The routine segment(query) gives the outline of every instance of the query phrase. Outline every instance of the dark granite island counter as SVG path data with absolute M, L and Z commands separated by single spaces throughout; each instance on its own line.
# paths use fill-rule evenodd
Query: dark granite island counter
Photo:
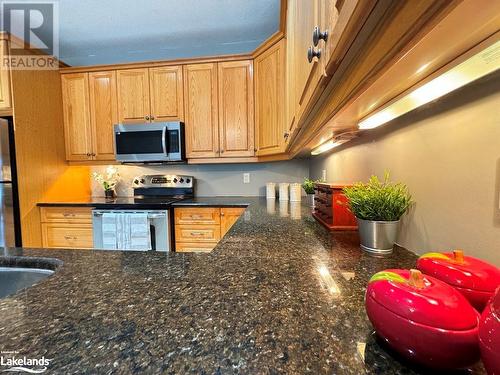
M 7 249 L 0 261 L 5 262 L 8 256 L 49 257 L 63 261 L 53 276 L 34 286 L 0 301 L 0 351 L 14 350 L 31 358 L 44 356 L 52 360 L 46 373 L 119 374 L 137 373 L 250 374 L 366 374 L 406 374 L 429 373 L 400 361 L 375 339 L 364 309 L 364 287 L 372 274 L 385 268 L 414 266 L 416 256 L 400 248 L 389 258 L 374 258 L 360 252 L 355 232 L 329 234 L 311 218 L 309 208 L 276 202 L 274 206 L 264 199 L 244 198 L 239 203 L 249 203 L 249 207 L 213 252 L 208 254 L 118 252 L 112 251 Z M 485 373 L 479 363 L 471 373 Z M 236 205 L 238 197 L 231 200 Z

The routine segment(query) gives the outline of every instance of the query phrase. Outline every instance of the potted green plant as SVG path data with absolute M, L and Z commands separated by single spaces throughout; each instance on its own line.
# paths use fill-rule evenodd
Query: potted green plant
M 120 179 L 120 176 L 116 167 L 111 166 L 107 166 L 105 175 L 95 172 L 94 171 L 93 175 L 94 180 L 101 184 L 104 190 L 105 196 L 108 199 L 112 199 L 116 198 L 116 193 L 115 191 L 116 185 Z
M 386 171 L 383 182 L 376 176 L 372 176 L 367 183 L 357 183 L 350 187 L 345 187 L 343 190 L 348 200 L 349 207 L 351 211 L 357 218 L 360 240 L 362 249 L 368 252 L 380 254 L 387 254 L 392 252 L 398 234 L 400 219 L 408 210 L 412 202 L 412 197 L 406 185 L 401 183 L 391 183 L 389 180 L 389 173 Z
M 308 200 L 311 206 L 314 207 L 314 185 L 315 181 L 311 179 L 307 178 L 305 178 L 303 183 L 302 186 L 302 187 L 306 193 L 308 198 Z

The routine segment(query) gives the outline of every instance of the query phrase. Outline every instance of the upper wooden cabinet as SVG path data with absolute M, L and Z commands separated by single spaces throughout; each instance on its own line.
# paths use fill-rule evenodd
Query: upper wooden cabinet
M 105 72 L 64 74 L 61 78 L 62 82 L 63 105 L 66 149 L 66 159 L 70 161 L 101 160 L 114 160 L 113 135 L 113 126 L 117 121 L 116 75 L 114 71 Z
M 186 152 L 188 158 L 211 158 L 218 157 L 220 152 L 219 145 L 219 137 L 217 87 L 217 63 L 208 63 L 206 64 L 193 64 L 184 66 L 184 96 L 185 116 Z
M 255 71 L 256 122 L 257 144 L 257 155 L 267 155 L 278 154 L 284 152 L 285 142 L 286 137 L 284 116 L 285 114 L 285 42 L 283 39 L 254 59 Z
M 117 70 L 118 104 L 118 110 L 119 122 L 125 124 L 144 123 L 150 121 L 150 108 L 149 85 L 149 79 L 148 68 L 143 69 Z
M 182 66 L 168 66 L 164 67 L 120 70 L 117 71 L 119 122 L 124 124 L 128 124 L 169 121 L 179 121 L 183 120 Z
M 218 64 L 218 88 L 220 157 L 243 157 L 254 156 L 255 152 L 254 147 L 254 101 L 253 78 L 253 65 L 252 61 L 246 60 L 247 61 L 224 62 Z
M 10 78 L 10 73 L 9 69 L 0 64 L 0 109 L 7 109 L 11 108 L 11 101 Z M 8 57 L 8 44 L 7 40 L 0 40 L 0 61 L 4 61 L 4 57 Z
M 92 135 L 89 106 L 88 73 L 74 73 L 62 75 L 63 114 L 64 116 L 64 121 L 66 152 L 66 158 L 73 161 L 88 160 L 92 158 Z
M 99 72 L 89 73 L 89 87 L 90 115 L 92 135 L 92 146 L 94 160 L 115 160 L 114 150 L 113 127 L 118 121 L 118 112 L 116 82 L 116 71 Z
M 167 67 L 149 68 L 151 115 L 151 121 L 155 122 L 160 121 L 179 121 L 183 120 L 184 109 L 183 106 L 183 89 L 182 66 L 165 66 Z

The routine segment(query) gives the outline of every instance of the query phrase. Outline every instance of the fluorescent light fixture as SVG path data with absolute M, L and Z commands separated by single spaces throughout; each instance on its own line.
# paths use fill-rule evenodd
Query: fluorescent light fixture
M 371 115 L 360 121 L 358 125 L 360 129 L 373 129 L 400 116 L 409 112 L 416 108 L 439 98 L 469 83 L 500 69 L 500 40 L 495 43 L 473 55 L 464 61 L 407 94 L 383 109 Z
M 317 155 L 332 149 L 343 143 L 339 142 L 334 142 L 333 139 L 330 140 L 322 144 L 311 151 L 311 155 Z

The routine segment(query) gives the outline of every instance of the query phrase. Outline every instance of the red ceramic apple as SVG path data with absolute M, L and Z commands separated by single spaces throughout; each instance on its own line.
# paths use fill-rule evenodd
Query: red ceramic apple
M 456 250 L 452 253 L 428 253 L 423 255 L 418 259 L 417 268 L 424 273 L 434 277 L 451 285 L 461 292 L 477 310 L 481 312 L 484 308 L 496 289 L 500 284 L 500 270 L 493 265 L 476 258 L 463 255 L 463 251 Z
M 494 296 L 484 310 L 479 325 L 479 342 L 482 360 L 489 375 L 500 375 L 500 286 Z
M 440 280 L 424 275 L 419 270 L 410 270 L 390 269 L 376 274 L 371 278 L 367 287 L 365 303 L 368 316 L 378 334 L 396 351 L 408 359 L 427 367 L 439 369 L 453 369 L 469 367 L 479 359 L 479 350 L 477 337 L 479 314 L 458 291 Z

